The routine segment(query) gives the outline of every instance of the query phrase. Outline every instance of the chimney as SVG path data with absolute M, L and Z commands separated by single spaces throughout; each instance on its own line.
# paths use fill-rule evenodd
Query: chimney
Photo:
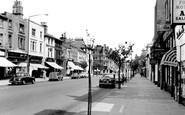
M 48 33 L 48 27 L 46 22 L 41 22 L 41 24 L 44 28 L 44 34 Z
M 14 1 L 13 10 L 13 14 L 21 18 L 23 18 L 23 9 L 21 1 L 16 1 L 18 0 Z

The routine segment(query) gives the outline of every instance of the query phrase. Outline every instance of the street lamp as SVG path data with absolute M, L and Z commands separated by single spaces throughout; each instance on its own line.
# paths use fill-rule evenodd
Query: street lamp
M 88 30 L 86 30 L 87 38 L 85 42 L 86 42 L 84 47 L 81 49 L 86 49 L 84 50 L 88 51 L 89 60 L 89 64 L 88 77 L 89 75 L 88 79 L 89 83 L 88 84 L 88 115 L 91 115 L 92 101 L 91 86 L 91 54 L 93 50 L 94 40 L 95 40 L 93 36 L 91 39 L 89 32 L 88 34 Z
M 33 17 L 39 16 L 42 15 L 48 16 L 48 14 L 35 14 L 37 15 L 32 15 L 28 17 L 28 34 L 27 47 L 27 71 L 29 74 L 29 68 L 30 64 L 29 59 L 30 61 L 29 52 L 29 48 L 30 44 L 29 46 L 30 35 L 30 31 L 29 33 L 30 29 L 30 18 Z

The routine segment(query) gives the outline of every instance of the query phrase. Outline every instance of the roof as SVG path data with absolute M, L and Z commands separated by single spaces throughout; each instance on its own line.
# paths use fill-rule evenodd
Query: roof
M 52 35 L 48 33 L 47 33 L 43 36 L 46 36 L 59 40 L 59 39 Z

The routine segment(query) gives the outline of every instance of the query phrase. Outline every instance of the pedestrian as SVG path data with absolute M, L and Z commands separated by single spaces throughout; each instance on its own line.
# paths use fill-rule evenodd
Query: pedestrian
M 141 70 L 140 74 L 142 78 L 143 75 L 143 72 Z
M 43 70 L 43 77 L 45 80 L 46 76 L 46 72 L 47 71 Z

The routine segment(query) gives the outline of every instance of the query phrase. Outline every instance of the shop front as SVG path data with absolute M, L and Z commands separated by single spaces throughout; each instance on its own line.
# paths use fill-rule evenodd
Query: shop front
M 43 72 L 46 68 L 47 69 L 49 68 L 47 67 L 44 65 L 43 65 L 42 61 L 42 57 L 36 56 L 30 56 L 30 64 L 29 62 L 30 66 L 29 70 L 30 69 L 29 71 L 31 76 L 32 76 L 36 78 L 42 78 L 43 76 Z
M 178 66 L 177 60 L 176 47 L 174 47 L 172 48 L 163 55 L 160 65 L 161 67 L 162 76 L 161 77 L 161 86 L 163 90 L 164 88 L 164 90 L 169 92 L 171 95 L 171 96 L 175 98 L 176 101 L 177 99 L 178 92 L 177 88 L 178 90 L 177 80 L 178 82 L 177 77 L 177 64 Z
M 45 64 L 48 68 L 47 71 L 46 76 L 49 77 L 50 72 L 59 72 L 61 74 L 63 69 L 65 69 L 63 67 L 57 64 L 53 58 L 46 58 Z
M 8 67 L 6 71 L 7 71 L 7 77 L 12 77 L 13 75 L 14 74 L 20 71 L 24 71 L 25 73 L 27 66 L 27 54 L 25 52 L 21 51 L 9 50 L 7 53 L 7 59 L 13 63 L 17 65 L 17 66 L 13 68 L 9 67 Z

